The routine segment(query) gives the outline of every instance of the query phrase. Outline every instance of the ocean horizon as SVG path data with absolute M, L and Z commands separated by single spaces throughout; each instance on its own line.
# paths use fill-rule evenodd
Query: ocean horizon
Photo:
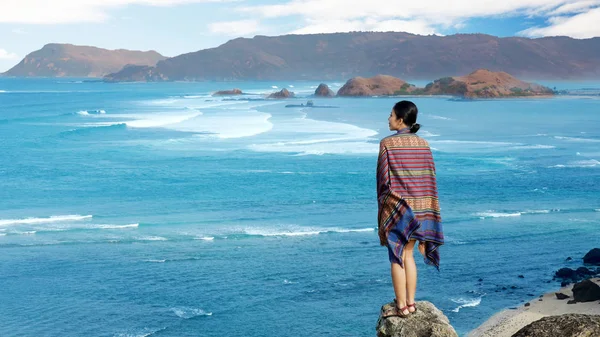
M 394 298 L 386 249 L 378 245 L 375 174 L 379 140 L 391 134 L 386 121 L 394 102 L 408 98 L 419 107 L 420 136 L 429 141 L 434 155 L 446 243 L 442 246 L 440 272 L 424 264 L 419 254 L 415 254 L 419 273 L 417 301 L 428 300 L 445 313 L 461 337 L 504 308 L 516 307 L 560 286 L 552 275 L 561 267 L 578 268 L 585 253 L 600 245 L 600 95 L 562 95 L 551 98 L 460 100 L 444 97 L 312 98 L 319 81 L 107 83 L 74 78 L 0 78 L 0 309 L 0 336 L 258 336 L 297 335 L 373 336 L 381 306 Z M 600 81 L 538 82 L 560 90 L 600 92 Z M 285 88 L 296 93 L 295 99 L 265 100 L 266 94 Z M 213 91 L 240 88 L 246 96 L 212 97 Z M 336 108 L 284 107 L 305 103 L 309 100 Z M 335 91 L 344 83 L 324 81 Z

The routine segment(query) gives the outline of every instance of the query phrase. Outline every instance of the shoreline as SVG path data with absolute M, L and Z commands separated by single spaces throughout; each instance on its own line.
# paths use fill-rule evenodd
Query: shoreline
M 505 309 L 495 314 L 481 325 L 467 334 L 466 337 L 510 337 L 522 328 L 535 321 L 547 316 L 561 315 L 570 313 L 600 315 L 600 308 L 599 301 L 585 302 L 581 302 L 573 304 L 567 304 L 568 300 L 573 298 L 572 290 L 574 283 L 570 283 L 556 291 L 549 292 L 536 299 L 530 300 L 530 306 L 526 307 L 522 305 L 516 309 Z M 555 293 L 559 292 L 571 297 L 569 299 L 557 300 Z M 589 278 L 595 283 L 600 285 L 600 278 Z

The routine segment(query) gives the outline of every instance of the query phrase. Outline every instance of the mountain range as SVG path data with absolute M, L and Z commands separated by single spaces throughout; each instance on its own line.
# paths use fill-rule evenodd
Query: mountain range
M 349 33 L 316 34 L 308 35 L 260 36 L 233 39 L 215 48 L 205 49 L 166 59 L 156 52 L 107 51 L 103 54 L 79 53 L 75 56 L 60 57 L 60 53 L 44 53 L 44 57 L 34 56 L 52 46 L 57 50 L 71 45 L 49 45 L 30 55 L 5 74 L 16 76 L 78 76 L 103 77 L 107 81 L 225 81 L 248 80 L 344 80 L 358 76 L 366 77 L 383 74 L 410 80 L 430 79 L 470 73 L 479 68 L 506 72 L 519 78 L 538 79 L 600 79 L 600 38 L 584 39 L 575 39 L 567 37 L 549 37 L 534 39 L 519 37 L 498 37 L 482 34 L 460 34 L 445 36 L 430 35 L 426 36 L 395 32 L 353 32 Z M 130 57 L 117 57 L 115 53 L 132 53 Z

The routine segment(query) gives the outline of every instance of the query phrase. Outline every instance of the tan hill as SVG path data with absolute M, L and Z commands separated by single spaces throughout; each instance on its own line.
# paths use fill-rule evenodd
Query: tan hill
M 422 93 L 430 95 L 453 95 L 471 98 L 517 97 L 532 96 L 546 96 L 555 94 L 551 89 L 537 84 L 524 82 L 504 72 L 493 72 L 486 69 L 479 69 L 466 76 L 456 77 L 447 77 L 439 79 L 427 85 Z
M 127 65 L 133 65 L 154 66 L 159 61 L 166 58 L 155 51 L 142 52 L 121 49 L 117 50 L 110 50 L 93 47 L 64 44 L 47 44 L 41 49 L 28 54 L 21 62 L 6 72 L 5 76 L 42 77 L 102 77 L 107 74 L 119 71 Z
M 371 78 L 356 77 L 349 80 L 339 90 L 337 94 L 339 96 L 388 96 L 400 93 L 401 90 L 405 90 L 406 94 L 416 88 L 415 87 L 398 78 L 386 75 L 378 75 Z
M 370 77 L 379 74 L 386 74 L 405 79 L 430 79 L 465 74 L 480 68 L 506 72 L 522 78 L 553 79 L 600 78 L 600 38 L 586 39 L 574 39 L 566 37 L 551 37 L 535 39 L 516 37 L 499 38 L 494 36 L 479 34 L 461 34 L 446 36 L 425 36 L 394 32 L 353 32 L 345 33 L 277 36 L 273 37 L 261 36 L 234 39 L 218 47 L 185 54 L 159 62 L 151 72 L 140 68 L 138 73 L 122 72 L 112 74 L 106 78 L 112 81 L 148 81 L 181 80 L 194 81 L 263 80 L 344 80 L 358 76 Z

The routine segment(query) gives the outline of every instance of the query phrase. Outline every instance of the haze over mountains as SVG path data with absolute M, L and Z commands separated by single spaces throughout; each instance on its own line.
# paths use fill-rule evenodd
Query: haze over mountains
M 32 58 L 34 52 L 5 74 L 15 76 L 77 76 L 100 77 L 111 71 L 104 79 L 108 81 L 223 81 L 246 80 L 345 80 L 357 76 L 370 76 L 384 74 L 406 79 L 432 79 L 470 73 L 479 68 L 506 72 L 516 77 L 528 79 L 596 79 L 600 77 L 600 38 L 584 39 L 575 39 L 567 37 L 552 37 L 533 39 L 518 37 L 501 38 L 482 34 L 461 34 L 446 36 L 425 36 L 394 32 L 354 32 L 346 33 L 277 36 L 273 37 L 259 36 L 252 38 L 237 38 L 215 48 L 206 49 L 165 59 L 153 51 L 126 58 L 112 54 L 118 52 L 122 55 L 128 51 L 111 51 L 101 54 L 80 53 L 76 56 L 62 57 L 60 53 L 45 53 L 43 58 Z M 51 45 L 58 49 L 60 45 Z

